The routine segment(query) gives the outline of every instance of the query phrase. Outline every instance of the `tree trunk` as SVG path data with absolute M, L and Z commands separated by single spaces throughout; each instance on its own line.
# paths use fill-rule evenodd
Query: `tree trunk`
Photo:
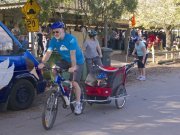
M 107 39 L 108 35 L 108 28 L 107 19 L 105 19 L 105 23 L 104 30 L 105 31 L 104 36 L 104 46 L 107 47 L 107 43 L 108 37 Z
M 127 50 L 129 43 L 129 39 L 131 30 L 132 29 L 128 28 L 125 33 L 125 37 L 124 46 L 124 51 L 127 52 Z
M 169 47 L 169 49 L 172 45 L 172 36 L 171 29 L 169 28 L 164 28 L 166 35 L 166 47 Z

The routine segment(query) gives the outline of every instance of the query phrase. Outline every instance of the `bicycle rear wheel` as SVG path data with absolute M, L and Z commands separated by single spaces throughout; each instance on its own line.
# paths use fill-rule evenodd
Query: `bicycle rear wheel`
M 55 121 L 58 109 L 58 96 L 56 91 L 54 90 L 53 90 L 48 97 L 44 106 L 44 110 L 42 114 L 42 124 L 45 129 L 48 130 L 52 128 Z
M 87 103 L 83 100 L 86 99 L 85 91 L 85 87 L 83 83 L 80 84 L 81 90 L 81 100 L 82 108 L 82 112 L 83 114 L 86 104 Z
M 127 96 L 126 90 L 124 86 L 125 85 L 121 85 L 116 89 L 115 94 L 115 99 L 116 97 L 115 102 L 116 108 L 119 109 L 123 108 L 126 102 L 126 94 Z

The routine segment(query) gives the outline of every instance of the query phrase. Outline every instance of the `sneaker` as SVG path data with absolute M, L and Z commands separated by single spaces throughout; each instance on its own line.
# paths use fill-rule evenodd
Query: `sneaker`
M 140 75 L 135 79 L 140 80 L 140 78 L 143 76 Z
M 82 107 L 81 103 L 77 103 L 76 102 L 75 107 L 74 113 L 77 115 L 81 114 L 82 112 Z
M 138 80 L 143 81 L 147 80 L 146 79 L 146 78 L 147 77 L 143 76 Z

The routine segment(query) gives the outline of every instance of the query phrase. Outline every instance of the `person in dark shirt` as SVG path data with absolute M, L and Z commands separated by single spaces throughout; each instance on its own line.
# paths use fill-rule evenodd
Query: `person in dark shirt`
M 38 48 L 37 52 L 40 57 L 44 56 L 43 55 L 44 50 L 43 43 L 43 35 L 41 31 L 41 29 L 37 34 L 37 36 Z

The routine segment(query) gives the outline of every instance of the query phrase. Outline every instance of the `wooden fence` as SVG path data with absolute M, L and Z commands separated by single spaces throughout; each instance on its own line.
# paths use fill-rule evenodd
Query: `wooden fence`
M 171 60 L 180 59 L 180 50 L 177 45 L 173 45 L 169 51 L 168 49 L 162 50 L 163 49 L 157 50 L 155 49 L 153 45 L 151 48 L 151 49 L 150 53 L 152 54 L 152 62 L 154 63 L 158 63 L 157 59 L 156 61 L 156 56 L 161 55 L 165 54 L 163 55 L 165 55 L 165 62 L 167 60 Z

